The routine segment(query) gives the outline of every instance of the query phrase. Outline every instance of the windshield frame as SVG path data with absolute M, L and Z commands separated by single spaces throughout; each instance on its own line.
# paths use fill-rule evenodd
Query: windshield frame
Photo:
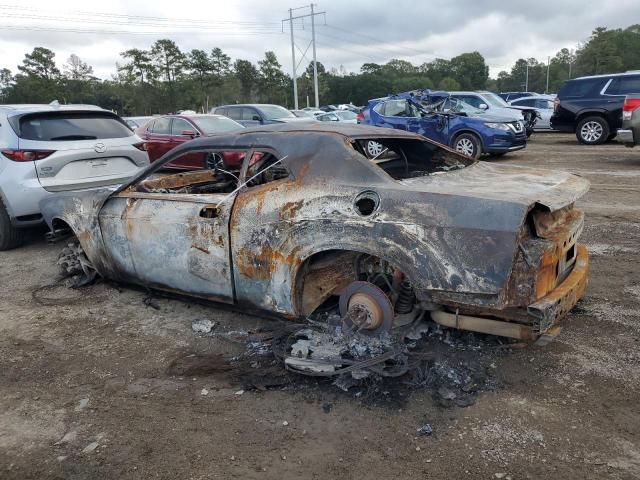
M 258 107 L 266 120 L 276 120 L 284 118 L 298 118 L 291 112 L 285 108 L 281 106 L 277 105 L 261 105 Z M 274 115 L 276 112 L 280 112 L 276 116 Z M 280 115 L 281 112 L 283 115 Z
M 506 101 L 497 95 L 491 92 L 484 92 L 479 95 L 487 102 L 487 104 L 494 107 L 503 108 L 510 106 Z

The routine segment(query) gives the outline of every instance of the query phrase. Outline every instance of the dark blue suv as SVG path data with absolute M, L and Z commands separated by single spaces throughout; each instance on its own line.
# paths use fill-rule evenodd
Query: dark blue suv
M 527 140 L 524 124 L 521 120 L 507 120 L 503 117 L 494 117 L 460 100 L 450 99 L 447 92 L 431 92 L 420 91 L 405 93 L 372 100 L 359 116 L 359 123 L 383 127 L 412 131 L 437 142 L 451 147 L 455 150 L 476 159 L 483 153 L 498 155 L 525 148 Z M 381 147 L 375 142 L 368 142 L 367 153 L 371 156 L 380 155 Z

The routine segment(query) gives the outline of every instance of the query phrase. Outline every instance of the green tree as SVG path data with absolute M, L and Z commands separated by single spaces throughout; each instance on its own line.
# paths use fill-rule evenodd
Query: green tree
M 287 103 L 285 89 L 287 85 L 285 75 L 281 69 L 281 64 L 278 62 L 276 54 L 272 51 L 266 51 L 264 59 L 258 62 L 259 78 L 259 82 L 263 101 L 270 103 Z
M 460 85 L 454 78 L 448 77 L 443 77 L 438 84 L 438 88 L 442 90 L 449 91 L 461 90 L 460 89 Z
M 0 71 L 0 98 L 3 101 L 8 94 L 11 87 L 13 86 L 14 78 L 10 70 L 6 68 L 2 68 Z
M 148 82 L 152 80 L 156 77 L 157 73 L 152 63 L 151 56 L 149 52 L 145 50 L 135 49 L 130 49 L 120 54 L 127 62 L 126 64 L 118 68 L 119 72 L 123 73 L 127 81 L 138 81 L 142 83 Z
M 185 68 L 186 58 L 174 41 L 167 39 L 160 39 L 153 44 L 150 50 L 151 58 L 157 70 L 161 73 L 165 80 L 171 84 L 179 77 Z
M 479 52 L 475 51 L 470 53 L 464 53 L 452 58 L 449 63 L 452 76 L 457 82 L 462 90 L 474 90 L 486 88 L 486 84 L 489 77 L 489 68 L 485 63 L 484 57 Z
M 220 78 L 230 73 L 231 65 L 231 59 L 228 55 L 224 54 L 222 50 L 216 47 L 212 50 L 211 55 L 211 68 L 213 75 Z
M 31 53 L 25 55 L 22 65 L 18 66 L 18 70 L 24 75 L 32 77 L 36 77 L 48 80 L 56 80 L 60 77 L 60 72 L 55 63 L 55 53 L 47 48 L 41 47 L 35 47 Z
M 240 85 L 240 93 L 241 101 L 246 102 L 253 100 L 253 91 L 259 81 L 259 73 L 257 69 L 249 60 L 237 59 L 234 64 L 235 75 Z

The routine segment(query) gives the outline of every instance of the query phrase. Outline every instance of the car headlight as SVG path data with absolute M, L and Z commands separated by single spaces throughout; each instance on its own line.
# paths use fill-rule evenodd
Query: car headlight
M 508 124 L 504 123 L 495 123 L 489 122 L 483 124 L 488 128 L 501 130 L 506 131 L 510 130 Z

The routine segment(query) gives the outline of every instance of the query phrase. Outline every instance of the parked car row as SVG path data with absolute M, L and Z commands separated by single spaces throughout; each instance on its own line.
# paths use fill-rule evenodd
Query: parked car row
M 509 109 L 501 105 L 484 92 L 447 92 L 413 91 L 397 95 L 371 100 L 359 116 L 359 123 L 415 132 L 473 158 L 477 158 L 482 154 L 502 155 L 506 153 L 524 148 L 527 141 L 527 129 L 521 110 L 517 108 Z M 366 146 L 369 156 L 377 156 L 383 153 L 381 147 L 373 142 Z M 495 102 L 493 110 L 489 109 L 486 103 L 480 103 L 486 95 L 491 99 L 486 102 Z
M 174 115 L 120 118 L 116 114 L 92 105 L 0 105 L 0 250 L 17 246 L 23 239 L 23 228 L 41 223 L 42 219 L 38 206 L 40 200 L 58 192 L 81 190 L 119 185 L 149 163 L 157 160 L 176 147 L 199 137 L 237 132 L 245 127 L 316 122 L 357 123 L 415 132 L 473 158 L 483 154 L 500 155 L 527 147 L 527 137 L 535 130 L 555 130 L 573 132 L 582 144 L 599 144 L 618 136 L 629 147 L 640 142 L 640 71 L 575 78 L 564 83 L 557 96 L 535 95 L 530 92 L 507 92 L 499 95 L 486 91 L 435 92 L 418 90 L 371 100 L 362 108 L 347 104 L 325 106 L 318 110 L 309 107 L 292 112 L 278 105 L 262 104 L 237 104 L 215 107 L 209 115 L 187 111 Z M 233 151 L 221 156 L 211 157 L 201 153 L 192 153 L 167 164 L 168 168 L 185 170 L 216 167 L 221 161 L 233 166 L 243 162 Z M 371 159 L 386 155 L 382 144 L 372 141 L 365 144 L 364 151 Z

